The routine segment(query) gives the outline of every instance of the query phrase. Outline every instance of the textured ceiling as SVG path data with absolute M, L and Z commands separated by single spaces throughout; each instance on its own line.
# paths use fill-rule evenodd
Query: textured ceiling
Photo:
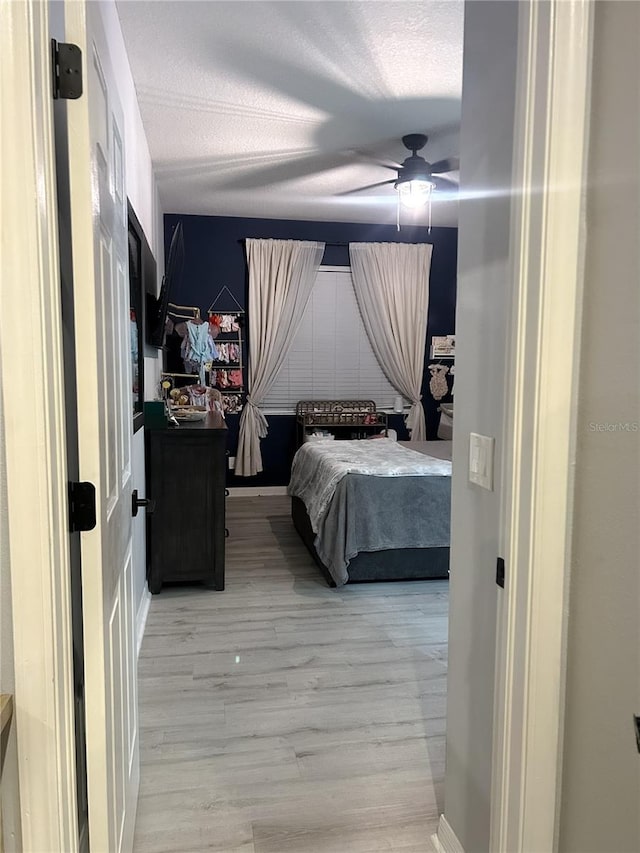
M 374 161 L 401 161 L 407 154 L 399 138 L 409 132 L 429 133 L 429 143 L 422 153 L 430 162 L 457 154 L 462 74 L 463 0 L 393 2 L 322 0 L 278 2 L 188 2 L 184 0 L 119 0 L 118 8 L 164 209 L 168 212 L 256 217 L 394 223 L 396 214 L 394 186 L 342 197 L 340 192 L 394 177 L 394 173 Z M 452 225 L 457 222 L 457 203 L 441 195 L 433 204 L 433 224 Z M 403 214 L 404 221 L 426 221 L 425 211 Z

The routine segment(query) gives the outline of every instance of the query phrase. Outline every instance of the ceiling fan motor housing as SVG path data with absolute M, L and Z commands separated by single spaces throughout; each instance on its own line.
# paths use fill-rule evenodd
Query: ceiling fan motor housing
M 428 140 L 428 136 L 423 134 L 409 134 L 402 137 L 402 141 L 406 148 L 411 151 L 413 155 L 414 155 L 425 146 Z
M 401 167 L 398 171 L 398 177 L 394 187 L 398 188 L 399 185 L 412 181 L 417 181 L 428 182 L 431 174 L 431 168 L 429 163 L 421 156 L 416 153 L 426 145 L 428 139 L 427 135 L 422 134 L 409 134 L 402 137 L 402 141 L 406 148 L 410 150 L 412 154 L 404 160 Z

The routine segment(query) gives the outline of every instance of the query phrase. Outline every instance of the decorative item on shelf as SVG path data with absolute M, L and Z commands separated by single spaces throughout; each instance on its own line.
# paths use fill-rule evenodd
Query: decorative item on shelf
M 224 412 L 227 413 L 234 414 L 239 413 L 242 409 L 242 396 L 237 393 L 222 393 L 222 403 Z
M 202 407 L 185 405 L 181 406 L 178 406 L 171 409 L 171 414 L 175 417 L 178 422 L 183 422 L 200 421 L 205 419 L 208 413 L 206 408 Z
M 217 389 L 213 388 L 209 388 L 208 393 L 209 407 L 211 411 L 215 411 L 220 412 L 224 417 L 224 411 L 223 398 L 221 392 Z
M 159 396 L 164 400 L 176 398 L 175 391 L 179 386 L 185 385 L 185 381 L 196 383 L 199 381 L 199 374 L 168 372 L 162 372 L 159 388 Z
M 217 389 L 209 386 L 200 384 L 198 375 L 165 372 L 161 374 L 161 381 L 162 395 L 170 414 L 174 416 L 178 421 L 197 420 L 202 420 L 208 412 L 218 412 L 224 415 L 225 409 L 223 405 L 221 392 Z M 184 384 L 185 380 L 190 380 L 190 384 Z
M 209 385 L 221 394 L 221 403 L 225 413 L 234 414 L 242 411 L 244 387 L 242 330 L 244 326 L 245 311 L 227 286 L 223 286 L 207 310 L 210 325 L 215 331 L 217 357 L 208 365 Z

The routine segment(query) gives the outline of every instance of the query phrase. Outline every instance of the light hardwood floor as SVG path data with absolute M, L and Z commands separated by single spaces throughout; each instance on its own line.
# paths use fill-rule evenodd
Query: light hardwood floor
M 198 586 L 166 588 L 152 602 L 139 662 L 141 780 L 135 840 L 135 853 L 201 852 L 241 853 L 426 853 L 442 807 L 444 756 L 448 583 L 444 581 L 355 585 L 329 589 L 292 527 L 287 497 L 237 498 L 228 499 L 227 587 L 225 592 L 209 592 Z

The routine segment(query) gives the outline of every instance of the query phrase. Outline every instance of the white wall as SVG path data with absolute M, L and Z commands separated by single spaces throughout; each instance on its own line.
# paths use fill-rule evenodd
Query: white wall
M 468 482 L 468 443 L 470 431 L 496 437 L 496 457 L 500 454 L 502 433 L 506 329 L 508 300 L 509 198 L 505 196 L 484 197 L 460 202 L 456 336 L 456 386 L 453 449 L 448 705 L 445 792 L 445 816 L 467 853 L 488 851 L 489 841 L 496 606 L 495 566 L 498 555 L 499 491 L 488 492 Z M 465 7 L 463 98 L 460 148 L 462 192 L 482 192 L 509 186 L 511 175 L 517 36 L 517 2 L 466 2 Z M 494 480 L 499 484 L 500 472 L 497 467 Z
M 164 267 L 163 212 L 155 178 L 132 75 L 115 0 L 103 0 L 101 4 L 103 23 L 106 31 L 115 71 L 118 76 L 117 83 L 125 118 L 126 136 L 126 175 L 127 193 L 147 238 L 157 263 L 158 283 L 162 278 Z M 149 400 L 155 398 L 160 376 L 161 364 L 158 350 L 145 345 L 144 356 L 144 378 L 145 398 Z
M 123 108 L 125 129 L 126 175 L 127 194 L 143 229 L 158 265 L 159 277 L 162 275 L 164 255 L 162 225 L 162 211 L 147 142 L 143 126 L 134 83 L 124 42 L 119 18 L 114 0 L 108 0 L 100 3 L 103 24 L 107 38 L 120 99 Z M 146 585 L 145 544 L 146 535 L 143 511 L 134 522 L 134 586 L 138 616 L 142 621 L 146 616 L 149 595 Z M 134 436 L 133 449 L 133 488 L 138 490 L 140 496 L 145 496 L 144 434 L 140 431 Z M 145 397 L 152 400 L 159 378 L 160 363 L 158 357 L 159 351 L 145 347 Z
M 564 853 L 629 853 L 640 850 L 640 760 L 633 736 L 632 715 L 640 713 L 640 432 L 609 427 L 615 424 L 640 424 L 640 101 L 638 97 L 640 4 L 610 1 L 595 4 L 593 89 L 587 206 L 587 248 L 579 397 L 574 522 L 574 541 L 570 588 L 564 762 L 559 849 Z
M 156 206 L 157 202 L 155 181 L 147 142 L 143 126 L 134 84 L 124 42 L 115 0 L 101 0 L 100 5 L 104 29 L 106 34 L 124 116 L 126 140 L 126 183 L 128 196 L 155 255 L 159 244 L 157 231 Z

